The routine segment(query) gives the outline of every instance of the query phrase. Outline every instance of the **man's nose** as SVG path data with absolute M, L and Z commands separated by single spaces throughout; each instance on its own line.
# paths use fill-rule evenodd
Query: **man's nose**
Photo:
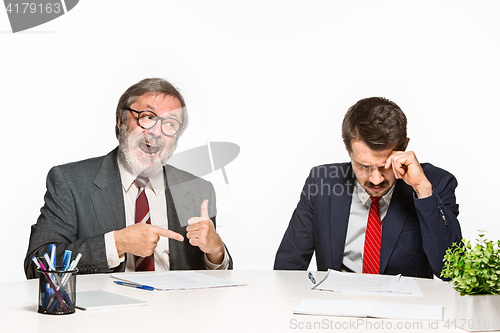
M 146 130 L 147 133 L 150 133 L 154 135 L 155 136 L 161 137 L 162 133 L 161 126 L 161 121 L 158 121 L 154 126 Z
M 377 167 L 372 167 L 374 168 L 370 168 L 370 179 L 369 179 L 371 183 L 377 185 L 383 182 L 384 180 L 383 174 L 382 174 L 381 170 Z

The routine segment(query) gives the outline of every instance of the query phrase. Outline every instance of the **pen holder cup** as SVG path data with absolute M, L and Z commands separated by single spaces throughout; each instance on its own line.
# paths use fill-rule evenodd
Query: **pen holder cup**
M 38 269 L 39 277 L 39 286 L 38 309 L 38 313 L 59 315 L 75 313 L 76 291 L 76 279 L 77 269 L 64 271 L 60 270 L 48 270 Z

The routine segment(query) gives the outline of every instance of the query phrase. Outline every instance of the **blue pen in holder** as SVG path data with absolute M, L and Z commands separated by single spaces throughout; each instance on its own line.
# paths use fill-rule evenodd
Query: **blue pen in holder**
M 71 270 L 51 270 L 37 269 L 39 276 L 39 288 L 38 311 L 39 313 L 48 314 L 70 314 L 75 312 L 76 292 L 76 279 L 77 269 Z

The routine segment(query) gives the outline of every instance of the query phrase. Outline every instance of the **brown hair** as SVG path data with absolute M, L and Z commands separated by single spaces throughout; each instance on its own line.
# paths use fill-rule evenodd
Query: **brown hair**
M 359 101 L 354 105 L 348 109 L 342 124 L 342 137 L 345 145 L 349 152 L 353 151 L 351 143 L 352 139 L 357 139 L 367 144 L 370 149 L 378 151 L 389 149 L 395 147 L 396 150 L 403 150 L 407 141 L 407 133 L 406 128 L 407 120 L 405 115 L 396 103 L 382 97 L 371 97 Z
M 175 97 L 180 101 L 182 108 L 181 127 L 177 135 L 179 138 L 187 127 L 188 123 L 188 117 L 185 102 L 181 94 L 172 84 L 165 80 L 160 78 L 146 78 L 128 88 L 122 95 L 119 100 L 116 110 L 116 121 L 115 132 L 117 139 L 119 135 L 118 121 L 121 116 L 121 122 L 125 124 L 127 117 L 127 109 L 141 96 L 146 93 L 161 94 L 167 95 Z

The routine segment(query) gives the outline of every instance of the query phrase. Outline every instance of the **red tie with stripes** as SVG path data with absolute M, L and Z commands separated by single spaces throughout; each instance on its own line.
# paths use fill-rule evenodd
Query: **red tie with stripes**
M 145 191 L 145 187 L 149 181 L 147 177 L 138 176 L 135 181 L 138 188 L 138 195 L 136 200 L 135 223 L 139 223 L 143 222 L 151 225 L 149 206 Z M 155 271 L 154 260 L 154 254 L 149 255 L 151 256 L 145 257 L 134 256 L 135 260 L 135 271 Z
M 363 273 L 372 274 L 380 274 L 380 259 L 381 237 L 381 221 L 378 202 L 382 197 L 374 197 L 370 196 L 372 203 L 370 208 L 367 226 L 366 230 L 365 239 L 363 261 Z

